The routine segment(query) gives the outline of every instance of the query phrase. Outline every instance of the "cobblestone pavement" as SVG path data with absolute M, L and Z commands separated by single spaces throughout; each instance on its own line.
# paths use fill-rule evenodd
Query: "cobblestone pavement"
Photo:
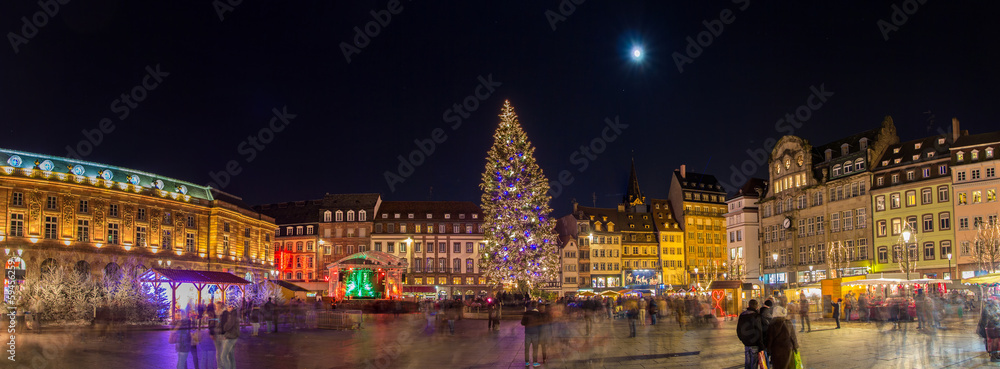
M 367 316 L 363 329 L 355 331 L 295 330 L 283 327 L 280 333 L 250 337 L 248 327 L 236 346 L 237 368 L 471 368 L 523 368 L 523 330 L 517 321 L 503 321 L 501 332 L 488 332 L 485 320 L 458 320 L 455 335 L 448 334 L 446 326 L 428 327 L 421 315 Z M 671 367 L 742 368 L 743 348 L 735 335 L 735 322 L 724 322 L 720 328 L 700 327 L 681 331 L 676 324 L 639 325 L 637 338 L 627 338 L 628 328 L 625 321 L 599 320 L 593 324 L 591 335 L 587 335 L 585 322 L 573 322 L 558 326 L 544 368 L 660 368 Z M 894 330 L 891 324 L 880 327 L 874 324 L 843 323 L 843 329 L 834 330 L 832 322 L 814 322 L 812 332 L 799 334 L 802 356 L 808 368 L 951 368 L 990 367 L 982 342 L 974 332 L 975 320 L 950 321 L 947 328 L 933 331 L 917 330 L 915 322 Z M 177 357 L 172 345 L 167 343 L 168 330 L 131 331 L 123 340 L 97 338 L 85 331 L 69 329 L 50 329 L 17 336 L 16 363 L 14 368 L 175 368 Z M 199 346 L 200 369 L 215 368 L 213 342 L 206 338 Z M 195 368 L 188 357 L 188 368 Z

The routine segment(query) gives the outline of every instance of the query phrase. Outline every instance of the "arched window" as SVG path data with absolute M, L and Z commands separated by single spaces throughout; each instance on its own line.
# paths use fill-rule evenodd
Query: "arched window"
M 86 280 L 90 278 L 90 266 L 88 262 L 82 260 L 75 263 L 74 270 L 78 276 L 82 279 Z
M 865 164 L 863 159 L 861 158 L 857 159 L 856 159 L 854 163 L 855 170 L 860 171 L 866 170 L 865 169 Z
M 114 262 L 109 262 L 104 268 L 104 276 L 106 280 L 114 282 L 120 281 L 123 275 L 122 269 L 119 265 Z
M 324 212 L 323 219 L 324 222 L 331 222 L 332 220 L 332 212 L 328 210 Z
M 848 161 L 843 164 L 843 170 L 844 174 L 847 174 L 852 172 L 853 170 L 852 162 L 850 161 Z
M 40 266 L 40 275 L 47 275 L 54 272 L 58 269 L 58 262 L 54 259 L 48 258 L 43 260 Z
M 339 222 L 343 221 L 343 212 L 339 210 L 336 213 L 336 221 Z
M 285 243 L 285 250 L 288 251 L 293 251 L 293 243 L 289 241 Z
M 358 220 L 364 222 L 362 221 L 366 221 L 366 214 L 365 210 L 360 210 L 358 213 Z
M 839 176 L 841 172 L 841 166 L 839 165 L 835 165 L 833 168 L 833 176 Z
M 354 217 L 355 213 L 353 210 L 349 210 L 347 213 L 347 221 L 354 221 Z
M 296 252 L 302 252 L 303 250 L 303 243 L 302 241 L 298 241 L 297 243 L 296 241 Z

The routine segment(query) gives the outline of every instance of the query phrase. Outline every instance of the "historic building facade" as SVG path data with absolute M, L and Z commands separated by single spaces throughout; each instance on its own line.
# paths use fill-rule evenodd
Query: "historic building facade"
M 684 233 L 679 224 L 674 217 L 669 205 L 669 201 L 665 199 L 650 199 L 652 216 L 659 241 L 659 252 L 663 283 L 676 286 L 680 288 L 687 283 L 684 255 Z
M 22 267 L 24 278 L 37 278 L 42 268 L 67 267 L 85 275 L 118 275 L 125 264 L 141 269 L 164 268 L 231 272 L 252 281 L 274 277 L 274 256 L 270 247 L 275 226 L 272 218 L 254 211 L 238 197 L 210 188 L 146 172 L 104 164 L 4 149 L 0 150 L 0 242 L 7 251 L 8 264 Z
M 318 279 L 322 279 L 322 271 L 326 268 L 320 263 L 318 250 L 319 238 L 319 206 L 317 201 L 299 201 L 255 206 L 254 209 L 274 218 L 276 223 L 273 251 L 275 256 L 275 267 L 281 280 L 300 282 L 314 282 Z
M 909 274 L 910 278 L 951 278 L 952 273 L 949 269 L 955 243 L 953 226 L 954 208 L 951 199 L 950 147 L 954 139 L 952 135 L 939 135 L 891 145 L 874 165 L 872 190 L 874 235 L 874 263 L 873 272 Z M 904 231 L 910 239 L 904 239 Z
M 763 258 L 760 245 L 760 220 L 757 201 L 767 193 L 767 181 L 759 178 L 750 178 L 731 198 L 727 200 L 726 227 L 728 235 L 727 250 L 727 272 L 731 277 L 744 279 L 748 281 L 758 281 L 763 274 L 761 262 Z
M 435 287 L 440 298 L 468 298 L 485 295 L 490 287 L 480 271 L 481 253 L 484 247 L 483 221 L 481 209 L 475 203 L 458 201 L 386 201 L 381 204 L 375 219 L 371 242 L 372 249 L 390 254 L 407 260 L 408 268 L 405 282 L 407 286 L 426 286 Z
M 872 266 L 871 198 L 868 191 L 871 187 L 871 164 L 882 156 L 888 146 L 899 142 L 891 117 L 886 117 L 879 127 L 817 147 L 797 136 L 784 136 L 774 145 L 768 162 L 770 179 L 766 196 L 759 201 L 765 280 L 770 285 L 793 283 L 803 284 L 837 276 L 833 271 L 838 271 L 845 275 L 866 274 Z
M 580 206 L 574 203 L 574 214 L 577 220 L 579 230 L 577 244 L 587 246 L 578 248 L 576 262 L 578 266 L 577 278 L 589 278 L 581 282 L 580 287 L 600 291 L 621 289 L 623 265 L 621 257 L 622 251 L 622 234 L 619 228 L 622 222 L 619 218 L 620 213 L 615 209 L 588 207 Z
M 1000 131 L 966 136 L 958 137 L 950 149 L 954 208 L 956 221 L 955 239 L 958 243 L 958 277 L 967 278 L 975 275 L 977 271 L 990 270 L 977 260 L 977 254 L 983 255 L 975 245 L 977 229 L 982 225 L 996 226 L 1000 205 L 997 200 L 997 190 L 1000 186 L 1000 178 L 996 175 L 1000 167 L 1000 163 L 997 159 L 997 151 L 1000 147 Z M 990 262 L 1000 261 L 986 253 L 985 261 Z M 957 131 L 958 122 L 954 119 L 953 125 Z
M 685 233 L 684 241 L 688 283 L 704 282 L 723 278 L 726 246 L 726 232 L 724 215 L 726 211 L 726 192 L 714 176 L 700 173 L 688 172 L 684 164 L 680 169 L 673 172 L 668 199 L 672 212 Z

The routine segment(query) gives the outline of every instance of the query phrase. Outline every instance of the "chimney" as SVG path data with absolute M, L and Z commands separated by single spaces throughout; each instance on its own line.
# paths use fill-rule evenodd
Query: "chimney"
M 952 142 L 956 141 L 959 138 L 961 134 L 960 128 L 959 121 L 957 117 L 953 117 L 952 120 Z
M 680 167 L 680 174 L 682 178 L 686 178 L 686 165 L 682 164 Z

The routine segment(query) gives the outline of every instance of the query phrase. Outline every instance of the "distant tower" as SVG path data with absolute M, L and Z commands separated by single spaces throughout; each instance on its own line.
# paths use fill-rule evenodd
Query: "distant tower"
M 639 212 L 646 212 L 645 198 L 642 194 L 638 182 L 633 158 L 632 160 L 630 176 L 628 181 L 626 193 L 623 197 L 622 205 L 626 208 Z

